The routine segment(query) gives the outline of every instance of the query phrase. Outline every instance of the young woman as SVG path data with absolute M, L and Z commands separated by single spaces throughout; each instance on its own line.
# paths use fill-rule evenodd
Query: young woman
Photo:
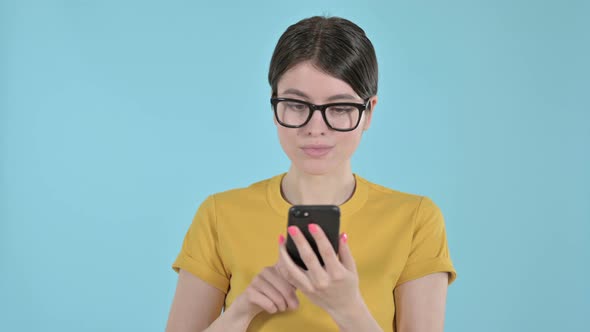
M 457 277 L 448 252 L 443 215 L 430 198 L 401 192 L 374 184 L 352 172 L 350 160 L 371 120 L 377 104 L 377 62 L 373 46 L 360 27 L 342 18 L 310 17 L 289 27 L 279 39 L 270 63 L 269 80 L 272 90 L 271 104 L 281 146 L 292 162 L 287 172 L 247 187 L 211 195 L 200 205 L 172 268 L 180 274 L 167 326 L 167 332 L 199 331 L 443 331 L 447 287 Z M 301 204 L 338 205 L 341 210 L 341 235 L 338 254 L 334 251 L 321 228 L 312 223 L 309 228 L 319 248 L 325 265 L 321 265 L 298 227 L 286 228 L 288 207 Z M 286 231 L 291 236 L 308 269 L 301 269 L 292 261 L 285 248 Z

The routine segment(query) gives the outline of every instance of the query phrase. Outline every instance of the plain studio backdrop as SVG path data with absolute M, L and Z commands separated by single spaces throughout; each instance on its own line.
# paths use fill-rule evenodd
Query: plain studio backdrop
M 2 1 L 0 5 L 0 331 L 163 331 L 178 277 L 170 268 L 197 207 L 208 194 L 250 184 L 287 170 L 289 163 L 278 142 L 269 101 L 268 66 L 275 43 L 286 27 L 305 17 L 324 14 L 347 17 L 361 26 L 375 45 L 380 68 L 379 102 L 372 124 L 353 159 L 353 170 L 370 180 L 395 189 L 431 197 L 445 214 L 451 256 L 459 274 L 448 292 L 446 331 L 585 331 L 590 304 L 589 272 L 590 204 L 590 6 L 588 1 L 312 1 L 282 2 L 114 1 Z

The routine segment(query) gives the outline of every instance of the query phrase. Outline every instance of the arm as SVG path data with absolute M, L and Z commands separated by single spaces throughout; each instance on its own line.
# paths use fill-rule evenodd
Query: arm
M 363 300 L 359 298 L 358 300 L 352 302 L 348 310 L 344 311 L 342 316 L 334 319 L 339 328 L 340 332 L 370 331 L 375 332 L 384 332 L 375 320 Z
M 398 332 L 442 332 L 444 328 L 445 307 L 448 283 L 448 273 L 442 272 L 427 275 L 423 277 L 400 284 L 394 292 L 396 307 L 395 323 Z
M 225 295 L 219 290 L 193 275 L 189 272 L 181 269 L 179 275 L 175 294 L 167 323 L 166 332 L 202 331 L 206 328 L 220 315 Z
M 288 310 L 295 310 L 298 306 L 298 301 L 295 294 L 295 289 L 290 286 L 287 281 L 282 279 L 277 269 L 273 266 L 264 268 L 253 280 L 246 290 L 237 298 L 231 306 L 220 315 L 225 297 L 223 292 L 185 270 L 180 269 L 178 284 L 169 317 L 166 332 L 191 332 L 246 331 L 253 318 L 263 310 L 271 314 Z
M 171 308 L 167 325 L 166 332 L 189 332 L 206 331 L 210 332 L 219 331 L 245 331 L 249 323 L 249 319 L 235 314 L 230 309 L 220 316 L 225 297 L 224 293 L 187 271 L 180 269 L 176 291 Z

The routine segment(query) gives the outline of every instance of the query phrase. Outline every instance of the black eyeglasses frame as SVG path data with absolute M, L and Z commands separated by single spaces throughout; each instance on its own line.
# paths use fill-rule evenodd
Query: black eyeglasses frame
M 317 105 L 301 100 L 289 98 L 284 98 L 273 97 L 270 100 L 277 122 L 282 126 L 289 128 L 300 128 L 305 126 L 310 120 L 312 118 L 315 111 L 320 111 L 320 112 L 325 123 L 330 129 L 341 132 L 346 132 L 355 130 L 358 126 L 362 117 L 363 112 L 369 109 L 369 104 L 370 98 L 365 99 L 364 104 L 358 103 L 342 102 Z M 332 127 L 328 121 L 326 115 L 326 109 L 333 106 L 350 106 L 358 108 L 359 113 L 357 123 L 351 129 L 341 129 Z M 277 104 L 284 101 L 300 103 L 306 105 L 310 110 L 308 117 L 301 125 L 289 125 L 280 121 L 277 111 Z

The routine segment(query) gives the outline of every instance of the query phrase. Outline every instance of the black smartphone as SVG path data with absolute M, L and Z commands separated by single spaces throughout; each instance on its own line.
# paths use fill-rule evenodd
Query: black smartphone
M 338 206 L 332 205 L 294 205 L 289 209 L 288 220 L 288 226 L 297 226 L 304 235 L 318 258 L 321 265 L 324 266 L 323 260 L 320 254 L 316 243 L 313 237 L 309 232 L 308 225 L 312 223 L 316 224 L 323 230 L 337 255 L 339 247 L 339 242 L 340 210 Z M 295 244 L 288 234 L 286 245 L 287 250 L 290 256 L 297 265 L 306 270 L 308 270 L 300 256 Z

